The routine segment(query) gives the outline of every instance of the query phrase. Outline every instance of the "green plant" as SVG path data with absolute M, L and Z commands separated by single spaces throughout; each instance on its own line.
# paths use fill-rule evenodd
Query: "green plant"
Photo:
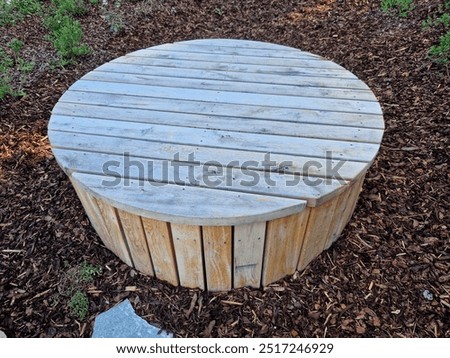
M 79 265 L 78 272 L 79 277 L 81 282 L 87 283 L 92 282 L 94 278 L 98 276 L 102 273 L 102 269 L 101 267 L 90 264 L 84 261 Z
M 413 10 L 414 8 L 413 0 L 382 0 L 381 3 L 381 7 L 382 11 L 387 12 L 394 10 L 394 11 L 398 13 L 399 16 L 404 17 L 408 16 L 409 12 Z
M 87 296 L 84 292 L 80 291 L 76 291 L 71 298 L 69 302 L 69 306 L 71 313 L 79 319 L 84 320 L 87 316 L 89 312 L 89 301 Z
M 447 32 L 447 33 L 440 37 L 439 44 L 437 45 L 432 46 L 429 51 L 429 55 L 432 60 L 437 63 L 444 64 L 448 64 L 450 61 L 450 31 Z
M 52 2 L 56 7 L 58 12 L 69 15 L 81 15 L 85 13 L 86 11 L 85 1 L 83 0 L 52 0 Z
M 12 50 L 12 56 L 7 53 L 5 49 L 0 48 L 0 100 L 3 99 L 6 95 L 19 96 L 24 96 L 25 94 L 22 87 L 27 78 L 26 74 L 32 71 L 34 64 L 33 62 L 28 62 L 19 57 L 19 53 L 23 46 L 23 42 L 17 39 L 13 39 L 8 43 L 8 47 Z M 13 76 L 14 72 L 19 73 L 19 78 L 16 82 L 16 85 L 13 85 L 13 79 L 18 76 Z
M 12 49 L 16 55 L 20 52 L 23 47 L 23 42 L 16 38 L 14 38 L 8 43 L 8 47 Z
M 0 26 L 2 26 L 10 24 L 14 24 L 18 21 L 23 20 L 25 16 L 30 15 L 37 13 L 41 11 L 41 3 L 37 0 L 9 0 L 11 1 L 2 0 L 0 3 Z
M 61 63 L 70 63 L 74 62 L 76 57 L 82 56 L 90 53 L 90 49 L 86 44 L 82 44 L 81 41 L 83 37 L 83 31 L 79 22 L 71 17 L 67 15 L 57 12 L 55 15 L 48 17 L 45 21 L 46 26 L 51 30 L 51 34 L 49 37 L 62 61 Z

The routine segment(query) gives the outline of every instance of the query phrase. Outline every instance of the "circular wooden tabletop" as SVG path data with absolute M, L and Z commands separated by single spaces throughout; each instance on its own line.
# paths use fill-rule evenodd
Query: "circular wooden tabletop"
M 49 125 L 49 137 L 56 160 L 71 178 L 91 193 L 114 206 L 142 216 L 165 221 L 198 225 L 234 225 L 275 219 L 302 211 L 305 206 L 318 206 L 340 192 L 367 170 L 378 151 L 383 134 L 384 124 L 380 106 L 370 89 L 354 75 L 340 66 L 315 55 L 285 46 L 253 41 L 216 39 L 186 41 L 157 46 L 134 52 L 105 64 L 84 76 L 69 88 L 54 108 Z

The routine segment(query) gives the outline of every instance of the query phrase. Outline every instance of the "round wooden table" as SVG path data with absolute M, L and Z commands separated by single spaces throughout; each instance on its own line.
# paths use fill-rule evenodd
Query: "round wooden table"
M 49 138 L 57 161 L 69 177 L 94 227 L 105 245 L 125 262 L 145 274 L 153 275 L 172 284 L 218 291 L 245 286 L 262 287 L 303 268 L 337 239 L 353 212 L 365 175 L 379 148 L 385 126 L 380 106 L 370 89 L 351 73 L 334 63 L 312 54 L 284 46 L 253 41 L 217 39 L 188 41 L 161 45 L 134 52 L 105 64 L 84 76 L 70 87 L 54 108 L 49 125 Z

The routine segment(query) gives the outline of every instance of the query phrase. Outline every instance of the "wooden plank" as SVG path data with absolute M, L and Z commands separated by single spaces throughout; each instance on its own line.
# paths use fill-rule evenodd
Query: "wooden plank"
M 201 187 L 206 187 L 216 190 L 227 190 L 280 197 L 306 200 L 309 206 L 316 206 L 336 195 L 346 187 L 346 182 L 331 179 L 327 182 L 326 178 L 321 182 L 314 183 L 318 178 L 307 178 L 289 174 L 262 172 L 230 167 L 216 166 L 209 168 L 197 164 L 187 163 L 179 167 L 173 167 L 163 160 L 149 159 L 132 155 L 127 156 L 77 151 L 54 148 L 53 152 L 58 158 L 58 162 L 66 171 L 109 176 L 109 181 L 119 178 L 141 179 L 160 183 L 169 183 L 189 186 L 193 185 Z M 212 197 L 222 194 L 218 193 L 211 193 Z M 212 175 L 213 170 L 216 174 Z
M 102 199 L 96 198 L 96 202 L 99 209 L 102 217 L 108 229 L 109 234 L 111 238 L 114 243 L 116 249 L 115 254 L 124 262 L 128 265 L 134 267 L 134 265 L 127 245 L 126 238 L 123 233 L 120 223 L 118 219 L 117 212 L 116 208 L 108 204 L 104 201 Z M 78 178 L 73 178 L 76 180 Z
M 71 91 L 76 91 L 94 93 L 102 93 L 135 96 L 150 98 L 159 98 L 177 100 L 202 101 L 208 103 L 217 103 L 271 107 L 332 111 L 343 109 L 347 112 L 353 113 L 376 114 L 381 114 L 380 106 L 377 102 L 369 101 L 363 101 L 344 99 L 320 98 L 315 97 L 313 101 L 309 98 L 300 96 L 296 97 L 292 96 L 231 92 L 202 89 L 171 88 L 160 86 L 155 86 L 94 81 L 80 79 L 70 87 Z
M 140 217 L 122 210 L 117 210 L 118 216 L 122 226 L 123 230 L 132 259 L 135 268 L 145 274 L 153 276 L 154 272 L 151 257 L 147 246 L 147 242 Z
M 236 225 L 268 220 L 293 214 L 302 211 L 306 205 L 306 201 L 244 193 L 223 190 L 220 197 L 221 205 L 217 205 L 212 189 L 166 184 L 163 191 L 160 186 L 153 185 L 145 181 L 140 181 L 131 179 L 126 183 L 108 186 L 104 182 L 107 177 L 80 173 L 72 173 L 73 177 L 89 189 L 92 193 L 120 209 L 138 215 L 164 221 L 185 224 L 191 224 L 209 226 L 221 226 Z
M 341 221 L 338 227 L 338 232 L 342 232 L 345 227 L 349 221 L 355 209 L 363 184 L 365 176 L 365 171 L 360 177 L 356 179 L 354 184 L 352 185 L 347 201 L 347 205 L 341 217 Z
M 180 99 L 174 100 L 169 99 L 135 96 L 129 96 L 118 94 L 95 93 L 91 92 L 87 93 L 68 90 L 62 97 L 54 109 L 55 113 L 58 113 L 59 106 L 63 106 L 67 103 L 72 103 L 87 104 L 105 106 L 111 106 L 121 111 L 132 109 L 153 110 L 193 114 L 230 117 L 238 117 L 244 120 L 253 118 L 296 123 L 313 123 L 370 128 L 384 129 L 383 119 L 381 114 L 364 114 L 346 111 L 346 108 L 334 108 L 328 111 L 319 109 L 315 110 L 305 109 L 280 108 L 264 106 L 251 106 L 243 104 L 239 105 L 227 103 L 207 103 L 200 101 L 184 100 Z M 309 107 L 315 107 L 311 103 Z
M 153 66 L 124 63 L 109 62 L 97 68 L 95 72 L 104 72 L 122 74 L 151 75 L 157 77 L 172 78 L 197 79 L 212 80 L 249 83 L 271 85 L 278 85 L 306 87 L 318 87 L 332 89 L 356 90 L 357 92 L 370 91 L 364 83 L 355 78 L 349 78 L 345 79 L 339 78 L 325 78 L 312 73 L 308 74 L 300 74 L 289 76 L 275 76 L 271 74 L 259 73 L 255 73 L 250 76 L 244 76 L 239 72 L 227 72 L 215 70 L 190 69 L 159 66 Z
M 336 197 L 318 207 L 312 208 L 310 209 L 310 213 L 304 236 L 303 244 L 302 245 L 298 262 L 298 270 L 302 270 L 315 258 L 323 251 L 326 244 L 329 240 L 329 230 L 334 212 L 337 202 Z
M 300 67 L 292 66 L 281 66 L 261 65 L 218 62 L 209 62 L 177 59 L 173 60 L 161 58 L 124 56 L 110 62 L 114 63 L 119 63 L 136 64 L 144 66 L 157 66 L 174 68 L 195 69 L 234 72 L 241 73 L 247 77 L 254 73 L 258 74 L 262 73 L 267 74 L 288 76 L 311 75 L 318 77 L 325 77 L 329 76 L 334 78 L 351 79 L 357 78 L 352 73 L 341 68 L 336 68 L 330 69 L 328 68 L 317 71 L 317 68 Z
M 246 151 L 230 149 L 170 144 L 163 144 L 156 142 L 129 140 L 117 137 L 98 137 L 73 133 L 49 131 L 53 148 L 80 151 L 80 155 L 84 158 L 89 158 L 87 152 L 95 152 L 122 156 L 126 153 L 137 154 L 142 158 L 166 160 L 171 161 L 179 156 L 179 162 L 190 163 L 194 159 L 196 163 L 204 164 L 213 161 L 219 163 L 225 167 L 235 167 L 267 171 L 269 165 L 267 160 L 269 159 L 273 162 L 270 166 L 283 168 L 283 173 L 307 175 L 314 181 L 314 177 L 324 178 L 332 176 L 334 170 L 345 180 L 352 180 L 361 171 L 368 167 L 369 163 L 351 161 L 349 160 L 341 161 L 337 158 L 329 159 L 309 157 L 300 155 L 270 154 L 269 158 L 265 152 Z
M 171 229 L 180 283 L 183 286 L 193 288 L 197 287 L 202 289 L 206 288 L 204 280 L 203 261 L 202 244 L 200 228 L 199 226 L 171 224 Z
M 235 44 L 227 43 L 229 40 L 222 41 L 222 38 L 219 43 L 216 41 L 212 42 L 209 40 L 192 40 L 173 43 L 168 43 L 159 45 L 146 49 L 136 51 L 132 54 L 140 53 L 147 50 L 154 49 L 160 51 L 181 51 L 201 53 L 241 54 L 248 55 L 252 55 L 260 57 L 289 58 L 303 58 L 323 60 L 320 56 L 294 48 L 276 44 L 252 41 L 239 40 Z
M 145 49 L 126 55 L 126 58 L 134 57 L 138 57 L 145 60 L 155 58 L 165 60 L 173 60 L 215 63 L 246 64 L 252 65 L 267 66 L 284 67 L 305 68 L 328 69 L 349 72 L 336 64 L 330 61 L 321 60 L 316 57 L 311 58 L 306 56 L 300 57 L 261 57 L 250 54 L 245 54 L 238 51 L 234 54 L 218 53 L 211 52 L 207 53 L 199 53 L 191 51 L 177 51 L 177 47 L 172 47 L 172 50 L 166 51 L 156 48 Z
M 310 208 L 298 214 L 267 222 L 267 229 L 265 241 L 264 259 L 262 279 L 262 285 L 265 286 L 285 276 L 295 272 L 307 222 L 312 209 Z
M 329 249 L 331 246 L 337 239 L 341 233 L 340 229 L 341 227 L 341 222 L 344 215 L 346 209 L 349 204 L 348 199 L 351 192 L 351 188 L 350 186 L 336 198 L 336 205 L 334 213 L 332 217 L 328 235 L 327 234 L 328 240 L 325 246 L 325 250 Z
M 108 229 L 104 221 L 99 208 L 94 197 L 87 193 L 83 187 L 76 182 L 76 181 L 69 177 L 70 180 L 83 206 L 91 224 L 101 239 L 103 243 L 108 249 L 114 253 L 116 253 L 116 245 L 114 241 L 109 234 Z
M 206 277 L 208 290 L 213 291 L 226 291 L 232 289 L 232 282 L 231 278 L 232 274 L 232 226 L 205 226 L 202 228 L 203 240 L 203 248 L 205 264 Z
M 173 88 L 202 89 L 233 92 L 248 93 L 254 93 L 303 97 L 359 100 L 370 101 L 377 101 L 373 94 L 370 90 L 351 90 L 322 87 L 306 86 L 302 83 L 295 85 L 281 85 L 266 83 L 251 83 L 238 80 L 234 81 L 229 81 L 205 79 L 180 78 L 171 76 L 169 77 L 160 76 L 159 74 L 153 75 L 134 74 L 111 72 L 96 71 L 86 74 L 83 78 L 83 80 L 144 85 L 161 86 Z
M 177 264 L 175 258 L 175 254 L 169 224 L 165 222 L 142 217 L 143 226 L 147 240 L 148 247 L 151 255 L 155 276 L 160 279 L 166 281 L 175 286 L 179 284 L 177 269 Z
M 237 150 L 247 150 L 281 154 L 310 156 L 326 158 L 328 153 L 338 153 L 339 159 L 366 162 L 372 161 L 379 148 L 379 144 L 371 143 L 352 142 L 323 139 L 295 137 L 235 132 L 230 131 L 168 126 L 131 122 L 78 118 L 75 125 L 70 119 L 66 122 L 58 120 L 51 123 L 49 129 L 53 131 L 63 131 L 69 133 L 78 133 L 96 136 L 93 140 L 103 141 L 102 137 L 114 137 L 121 138 L 125 141 L 155 142 L 207 147 L 212 148 L 221 148 Z
M 258 222 L 250 224 L 234 226 L 234 287 L 237 288 L 247 286 L 258 288 L 261 286 L 261 277 L 266 227 L 266 222 Z
M 323 139 L 342 140 L 371 143 L 380 143 L 383 135 L 383 130 L 379 129 L 331 125 L 311 123 L 288 122 L 253 119 L 245 119 L 238 117 L 210 116 L 182 113 L 175 113 L 134 109 L 123 110 L 111 107 L 68 103 L 64 106 L 60 106 L 58 113 L 54 112 L 51 127 L 55 121 L 58 127 L 71 125 L 72 128 L 79 118 L 94 120 L 108 119 L 117 121 L 164 125 L 182 127 L 223 130 L 232 130 L 238 132 L 295 137 L 302 137 Z M 78 110 L 75 115 L 71 112 Z

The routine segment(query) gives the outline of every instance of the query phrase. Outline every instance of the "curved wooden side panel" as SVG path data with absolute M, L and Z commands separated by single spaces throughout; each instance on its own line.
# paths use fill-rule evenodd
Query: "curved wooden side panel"
M 151 275 L 175 285 L 214 291 L 222 291 L 248 286 L 257 288 L 271 283 L 304 268 L 324 250 L 329 248 L 339 236 L 350 218 L 355 207 L 364 179 L 364 174 L 343 192 L 318 207 L 308 207 L 300 213 L 273 220 L 233 226 L 204 226 L 176 224 L 143 217 L 114 207 L 88 193 L 73 179 L 72 183 L 80 199 L 93 226 L 107 248 L 113 252 L 124 262 L 147 275 Z

